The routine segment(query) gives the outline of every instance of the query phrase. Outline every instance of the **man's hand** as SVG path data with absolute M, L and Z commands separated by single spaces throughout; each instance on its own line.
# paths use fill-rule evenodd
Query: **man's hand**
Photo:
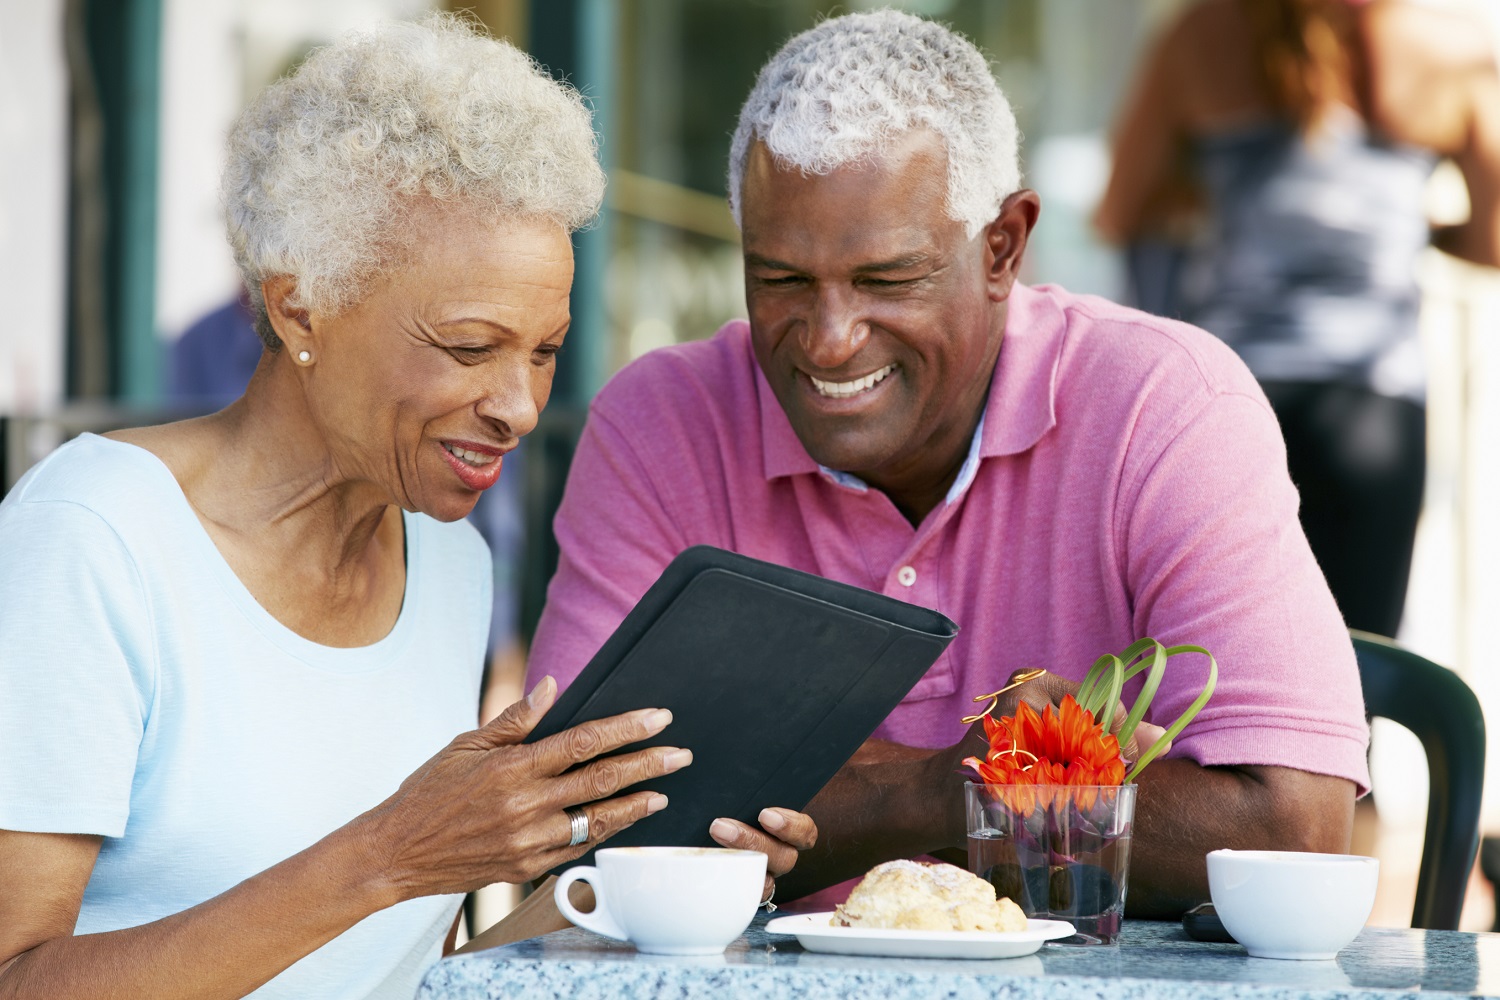
M 1188 759 L 1158 760 L 1142 778 L 1134 831 L 1129 911 L 1133 916 L 1172 917 L 1208 897 L 1204 855 L 1216 848 L 1300 850 L 1334 853 L 1348 850 L 1355 786 L 1341 779 L 1281 767 L 1203 767 Z M 821 829 L 822 839 L 783 884 L 789 899 L 859 876 L 881 861 L 965 850 L 966 828 L 961 760 L 986 751 L 982 725 L 977 723 L 956 746 L 931 750 L 879 740 L 868 740 L 807 807 Z M 1011 715 L 1023 700 L 1039 711 L 1077 690 L 1077 685 L 1045 673 L 1001 695 L 993 716 Z M 1142 724 L 1124 753 L 1133 760 L 1163 734 L 1161 728 Z
M 829 836 L 809 858 L 809 864 L 787 881 L 794 897 L 861 874 L 876 863 L 894 858 L 965 850 L 966 834 L 963 794 L 963 758 L 984 755 L 988 748 L 981 720 L 954 746 L 932 750 L 876 739 L 868 740 L 807 808 Z M 990 714 L 996 718 L 1013 715 L 1023 700 L 1039 713 L 1077 691 L 1080 685 L 1045 671 L 1018 683 L 1018 677 L 1034 671 L 1016 671 Z M 1122 750 L 1127 762 L 1136 759 L 1166 733 L 1161 727 L 1142 722 Z M 1122 725 L 1128 714 L 1123 706 L 1117 708 L 1112 725 Z
M 813 820 L 806 814 L 783 808 L 766 808 L 758 816 L 763 832 L 736 820 L 721 818 L 711 824 L 710 833 L 714 840 L 725 847 L 759 851 L 767 855 L 767 873 L 762 898 L 763 903 L 770 900 L 774 894 L 776 879 L 790 871 L 795 865 L 800 852 L 815 847 L 819 831 Z

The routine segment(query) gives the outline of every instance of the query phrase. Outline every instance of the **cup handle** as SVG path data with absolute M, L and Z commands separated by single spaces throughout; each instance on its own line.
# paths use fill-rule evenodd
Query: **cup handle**
M 603 936 L 622 941 L 628 941 L 628 936 L 609 914 L 606 904 L 599 869 L 593 866 L 576 866 L 565 871 L 558 879 L 554 887 L 554 899 L 558 909 L 569 921 L 577 926 Z M 584 881 L 593 889 L 596 901 L 594 911 L 583 913 L 573 906 L 568 896 L 568 890 L 575 881 Z

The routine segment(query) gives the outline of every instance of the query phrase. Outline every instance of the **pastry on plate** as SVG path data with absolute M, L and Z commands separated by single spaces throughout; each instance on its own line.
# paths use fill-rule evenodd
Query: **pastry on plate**
M 953 865 L 899 860 L 883 863 L 870 870 L 842 905 L 837 907 L 830 925 L 874 929 L 1005 932 L 1026 930 L 1029 922 L 1018 906 L 1007 897 L 998 898 L 991 883 Z

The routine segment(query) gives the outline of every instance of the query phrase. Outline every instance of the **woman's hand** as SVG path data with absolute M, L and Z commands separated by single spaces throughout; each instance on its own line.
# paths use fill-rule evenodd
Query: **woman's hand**
M 815 822 L 806 814 L 783 808 L 767 808 L 760 812 L 758 819 L 765 833 L 739 821 L 725 818 L 716 819 L 711 825 L 710 834 L 716 842 L 726 847 L 759 851 L 767 855 L 767 872 L 762 897 L 763 904 L 774 896 L 776 879 L 788 872 L 795 866 L 799 853 L 815 846 L 819 834 Z
M 350 824 L 349 831 L 365 838 L 397 900 L 435 894 L 467 892 L 495 882 L 522 883 L 574 858 L 638 820 L 667 806 L 666 796 L 646 790 L 610 799 L 622 788 L 676 771 L 692 763 L 691 751 L 669 747 L 653 748 L 583 764 L 598 756 L 660 733 L 671 721 L 670 711 L 647 709 L 583 724 L 527 746 L 521 743 L 552 704 L 557 690 L 550 676 L 491 723 L 459 737 L 407 779 L 392 797 Z M 588 841 L 570 847 L 570 821 L 564 809 L 580 805 L 589 819 Z

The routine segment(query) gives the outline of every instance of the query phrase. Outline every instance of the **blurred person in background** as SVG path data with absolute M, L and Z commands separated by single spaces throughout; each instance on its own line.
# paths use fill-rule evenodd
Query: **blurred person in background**
M 1401 620 L 1425 471 L 1425 380 L 1418 336 L 1417 259 L 1429 242 L 1476 264 L 1500 265 L 1500 95 L 1493 35 L 1474 19 L 1452 10 L 1398 0 L 1203 0 L 1170 24 L 1145 63 L 1118 123 L 1112 177 L 1094 220 L 1103 237 L 1127 245 L 1140 306 L 1188 320 L 1220 336 L 1243 357 L 1264 388 L 1281 424 L 1308 538 L 1349 627 L 1394 636 Z M 1472 211 L 1467 223 L 1432 232 L 1425 214 L 1424 191 L 1430 172 L 1439 157 L 1452 157 L 1467 182 Z M 1178 273 L 1170 273 L 1174 255 L 1151 251 L 1194 234 Z
M 260 359 L 264 346 L 254 327 L 254 317 L 248 291 L 242 287 L 235 297 L 193 321 L 174 342 L 169 352 L 168 397 L 171 403 L 202 409 L 220 409 L 242 395 Z
M 224 184 L 229 234 L 265 349 L 242 397 L 212 416 L 71 440 L 32 469 L 0 504 L 0 939 L 0 998 L 409 998 L 455 928 L 461 894 L 492 883 L 530 881 L 667 803 L 661 794 L 620 790 L 689 765 L 692 753 L 667 746 L 593 762 L 589 758 L 663 730 L 671 714 L 645 708 L 522 745 L 558 690 L 549 677 L 492 723 L 473 732 L 490 611 L 490 557 L 465 518 L 547 401 L 569 315 L 573 231 L 595 215 L 605 186 L 583 101 L 515 49 L 440 15 L 422 24 L 387 25 L 321 50 L 253 103 L 233 129 Z M 781 874 L 815 833 L 805 815 L 773 809 L 783 840 L 755 833 Z

